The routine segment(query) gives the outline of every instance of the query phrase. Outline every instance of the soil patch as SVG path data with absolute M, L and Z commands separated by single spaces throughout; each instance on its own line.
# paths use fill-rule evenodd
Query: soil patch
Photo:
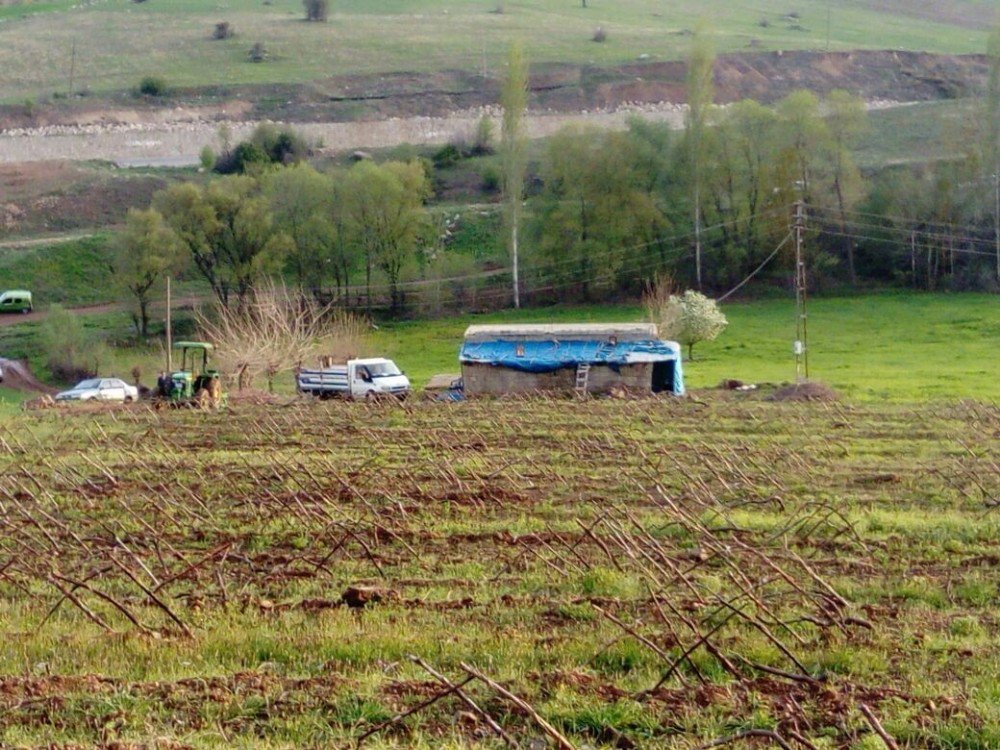
M 25 362 L 0 358 L 0 365 L 3 375 L 2 386 L 20 391 L 40 393 L 50 395 L 55 394 L 57 390 L 44 384 L 35 377 Z
M 832 402 L 840 400 L 840 396 L 830 387 L 820 382 L 810 381 L 801 383 L 791 384 L 780 388 L 766 398 L 766 400 L 780 402 L 788 401 L 797 402 Z
M 182 127 L 217 122 L 251 122 L 266 119 L 305 123 L 366 121 L 393 118 L 433 117 L 498 105 L 500 79 L 458 69 L 427 73 L 408 72 L 337 76 L 305 84 L 275 84 L 175 91 L 165 106 L 139 105 L 125 94 L 45 103 L 26 111 L 22 105 L 0 106 L 0 131 L 64 135 L 66 127 L 97 129 L 126 126 L 134 139 L 138 128 Z M 989 69 L 986 55 L 941 55 L 918 52 L 861 50 L 844 52 L 786 51 L 741 53 L 718 56 L 715 65 L 716 101 L 724 103 L 751 97 L 766 103 L 777 101 L 795 89 L 806 88 L 822 94 L 841 87 L 867 100 L 921 101 L 968 96 L 984 89 Z M 536 114 L 608 112 L 621 108 L 684 103 L 686 99 L 686 64 L 681 61 L 644 61 L 609 67 L 562 64 L 538 65 L 531 70 L 529 109 Z

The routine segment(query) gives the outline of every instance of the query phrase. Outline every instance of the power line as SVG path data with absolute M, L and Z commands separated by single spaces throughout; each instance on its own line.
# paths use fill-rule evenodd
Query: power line
M 770 255 L 747 276 L 734 287 L 724 294 L 717 298 L 716 302 L 721 302 L 728 298 L 756 276 L 778 253 L 793 235 L 793 233 L 789 233 L 775 248 Z
M 918 226 L 935 227 L 950 231 L 957 229 L 972 233 L 981 228 L 972 225 L 943 222 L 920 220 L 892 215 L 853 211 L 844 211 L 843 215 L 887 220 L 894 223 L 888 225 L 876 224 L 869 222 L 862 222 L 881 229 L 892 229 L 901 230 L 902 227 L 893 225 L 905 225 L 908 231 Z M 813 213 L 833 214 L 833 221 L 839 221 L 842 213 L 837 209 L 809 204 L 808 208 Z
M 869 235 L 831 230 L 811 230 L 818 235 L 831 236 L 858 239 L 863 239 L 883 244 L 888 244 L 905 247 L 910 247 L 910 242 L 909 238 L 902 240 L 887 238 L 873 237 Z M 957 247 L 946 248 L 949 253 L 980 256 L 993 257 L 995 253 L 991 252 Z

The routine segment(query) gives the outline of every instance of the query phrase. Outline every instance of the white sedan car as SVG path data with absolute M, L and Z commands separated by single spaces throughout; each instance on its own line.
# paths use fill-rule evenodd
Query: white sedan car
M 130 385 L 118 378 L 95 378 L 82 381 L 73 388 L 55 395 L 57 401 L 75 400 L 86 401 L 92 400 L 97 401 L 111 401 L 128 403 L 138 399 L 138 391 L 137 387 Z

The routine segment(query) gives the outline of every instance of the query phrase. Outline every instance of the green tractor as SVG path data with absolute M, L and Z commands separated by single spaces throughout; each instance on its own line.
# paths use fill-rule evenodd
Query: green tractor
M 212 344 L 205 342 L 179 341 L 173 344 L 173 348 L 181 351 L 181 368 L 170 373 L 159 386 L 160 396 L 177 405 L 185 405 L 218 407 L 222 404 L 223 398 L 220 375 L 217 370 L 209 368 L 209 355 L 213 348 Z

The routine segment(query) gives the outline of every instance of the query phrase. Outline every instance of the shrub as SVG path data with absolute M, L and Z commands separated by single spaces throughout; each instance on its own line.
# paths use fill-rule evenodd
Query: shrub
M 224 21 L 216 23 L 213 33 L 212 38 L 218 40 L 222 40 L 230 38 L 236 33 L 229 22 Z
M 248 58 L 250 62 L 259 63 L 266 61 L 268 54 L 265 45 L 261 42 L 256 42 L 251 48 L 248 54 Z
M 240 143 L 230 152 L 217 159 L 214 168 L 217 173 L 226 174 L 244 173 L 252 169 L 253 165 L 265 165 L 270 163 L 268 156 L 260 147 L 248 141 Z
M 492 154 L 494 151 L 494 136 L 495 132 L 493 120 L 488 116 L 484 114 L 477 123 L 473 140 L 472 153 L 475 155 L 481 155 Z
M 462 157 L 461 149 L 454 143 L 448 143 L 440 148 L 433 154 L 432 159 L 434 166 L 440 169 L 451 167 L 457 163 Z
M 312 22 L 323 22 L 327 21 L 328 15 L 328 0 L 304 0 L 304 4 L 306 16 L 306 20 Z
M 603 27 L 598 26 L 595 30 L 592 36 L 592 41 L 599 43 L 605 42 L 607 38 L 607 34 Z
M 288 164 L 297 162 L 306 158 L 309 154 L 310 149 L 304 138 L 288 126 L 280 128 L 270 123 L 262 123 L 256 127 L 249 141 L 260 148 L 273 163 Z
M 74 382 L 81 379 L 94 376 L 97 372 L 100 358 L 100 346 L 85 330 L 79 317 L 57 304 L 52 304 L 45 320 L 40 324 L 39 337 L 46 364 L 55 380 L 63 382 Z
M 501 183 L 501 175 L 500 170 L 495 166 L 491 165 L 484 168 L 481 173 L 482 181 L 482 189 L 487 192 L 492 193 L 496 192 L 500 189 Z
M 207 145 L 203 147 L 200 153 L 199 160 L 202 168 L 207 171 L 213 169 L 216 163 L 215 153 L 210 146 Z
M 289 164 L 301 161 L 309 155 L 310 149 L 304 138 L 289 127 L 279 128 L 272 124 L 264 123 L 256 128 L 249 139 L 240 143 L 231 151 L 225 153 L 215 160 L 214 168 L 216 172 L 223 174 L 244 173 L 256 166 L 271 164 Z
M 155 76 L 147 76 L 141 79 L 138 87 L 138 91 L 141 95 L 153 97 L 159 97 L 165 95 L 167 91 L 167 86 L 166 82 L 163 78 Z

